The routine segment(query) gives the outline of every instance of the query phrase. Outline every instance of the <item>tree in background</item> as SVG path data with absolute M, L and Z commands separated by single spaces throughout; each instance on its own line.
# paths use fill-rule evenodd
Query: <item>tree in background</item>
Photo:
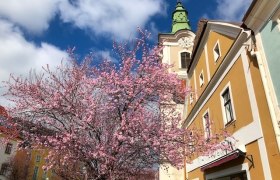
M 116 66 L 107 61 L 98 66 L 93 66 L 91 58 L 87 57 L 82 63 L 78 63 L 73 54 L 69 54 L 70 60 L 55 69 L 45 66 L 41 74 L 31 72 L 29 78 L 13 77 L 6 84 L 9 90 L 5 95 L 16 105 L 8 110 L 14 116 L 21 121 L 16 123 L 26 141 L 22 142 L 35 147 L 44 147 L 49 149 L 48 162 L 47 168 L 52 168 L 58 173 L 71 177 L 86 177 L 90 179 L 131 179 L 138 173 L 148 172 L 159 164 L 167 162 L 179 168 L 183 166 L 183 159 L 194 153 L 193 147 L 198 152 L 204 152 L 213 151 L 218 140 L 218 134 L 210 140 L 205 141 L 203 134 L 190 133 L 185 129 L 179 128 L 180 115 L 173 100 L 185 96 L 187 91 L 181 88 L 181 82 L 176 75 L 168 72 L 169 66 L 159 63 L 160 59 L 158 54 L 161 50 L 160 46 L 149 48 L 146 42 L 148 34 L 140 30 L 141 37 L 135 40 L 133 44 L 114 44 L 114 48 L 120 56 L 120 65 Z M 189 148 L 189 140 L 192 140 L 192 149 Z M 141 54 L 141 59 L 136 58 Z M 193 142 L 196 137 L 195 146 Z

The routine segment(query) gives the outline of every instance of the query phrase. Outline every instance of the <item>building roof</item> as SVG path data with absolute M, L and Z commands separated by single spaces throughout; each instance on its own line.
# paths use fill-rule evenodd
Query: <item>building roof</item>
M 247 18 L 251 12 L 257 1 L 258 0 L 253 0 L 253 1 L 246 12 L 242 20 L 243 23 Z

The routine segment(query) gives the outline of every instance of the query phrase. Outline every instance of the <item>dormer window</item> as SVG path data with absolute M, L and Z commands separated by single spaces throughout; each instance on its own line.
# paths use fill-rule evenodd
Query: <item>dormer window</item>
M 181 67 L 179 68 L 186 69 L 187 69 L 188 66 L 190 61 L 190 53 L 186 52 L 182 52 L 181 55 L 181 60 L 180 58 L 181 62 L 180 60 L 181 63 Z
M 214 59 L 215 62 L 217 62 L 217 61 L 221 55 L 221 53 L 219 41 L 217 41 L 213 49 Z

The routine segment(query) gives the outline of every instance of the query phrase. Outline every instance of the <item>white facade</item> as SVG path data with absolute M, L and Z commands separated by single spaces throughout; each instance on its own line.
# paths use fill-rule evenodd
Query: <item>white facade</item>
M 1 173 L 0 178 L 0 180 L 7 180 L 8 178 L 7 179 L 8 172 L 2 176 L 1 171 L 3 171 L 3 169 L 5 165 L 5 164 L 9 163 L 10 159 L 16 154 L 17 144 L 17 142 L 15 141 L 11 141 L 11 140 L 7 142 L 3 137 L 1 137 L 0 138 L 1 145 L 0 148 L 0 175 Z M 11 144 L 11 149 L 9 152 L 9 147 L 7 150 L 7 143 Z M 1 136 L 1 133 L 0 135 Z

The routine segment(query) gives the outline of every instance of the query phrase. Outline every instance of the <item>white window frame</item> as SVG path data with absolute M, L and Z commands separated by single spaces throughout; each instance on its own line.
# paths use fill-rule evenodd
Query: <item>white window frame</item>
M 202 117 L 203 125 L 204 135 L 205 139 L 209 139 L 210 138 L 212 133 L 211 132 L 211 128 L 210 117 L 210 113 L 208 108 L 203 114 Z M 208 126 L 209 132 L 209 137 L 208 135 L 208 131 L 206 131 L 207 125 L 206 127 L 207 123 L 205 117 L 206 114 L 208 114 L 209 128 Z
M 178 55 L 179 59 L 178 57 L 179 61 L 179 69 L 180 69 L 184 70 L 188 68 L 189 67 L 183 68 L 182 69 L 182 65 L 181 60 L 182 62 L 181 58 L 181 54 L 184 53 L 188 53 L 190 56 L 191 58 L 191 52 L 185 50 L 177 52 L 180 53 Z M 186 61 L 186 63 L 187 63 L 187 62 Z
M 222 53 L 221 52 L 220 43 L 218 39 L 213 48 L 213 50 L 214 62 L 216 63 L 221 56 Z M 216 48 L 217 47 L 218 47 L 219 53 L 218 55 L 215 50 Z
M 236 121 L 236 115 L 235 110 L 234 106 L 235 107 L 233 98 L 231 85 L 230 82 L 223 88 L 223 89 L 220 94 L 220 99 L 222 111 L 223 120 L 224 124 L 224 128 L 225 127 L 229 124 L 230 124 L 235 121 Z M 224 103 L 224 98 L 223 96 L 226 91 L 227 89 L 229 92 L 231 107 L 233 119 L 229 121 L 227 119 Z
M 189 97 L 190 104 L 192 104 L 194 100 L 194 96 L 193 92 L 190 92 Z
M 193 134 L 193 133 L 191 130 L 189 134 L 190 135 L 190 139 L 188 143 L 188 145 L 190 149 L 190 150 L 193 154 L 195 151 L 195 139 L 192 138 Z
M 205 77 L 204 79 L 203 69 L 199 75 L 199 81 L 200 87 L 202 87 L 204 83 L 204 81 Z M 202 77 L 202 78 L 201 79 L 201 77 Z

